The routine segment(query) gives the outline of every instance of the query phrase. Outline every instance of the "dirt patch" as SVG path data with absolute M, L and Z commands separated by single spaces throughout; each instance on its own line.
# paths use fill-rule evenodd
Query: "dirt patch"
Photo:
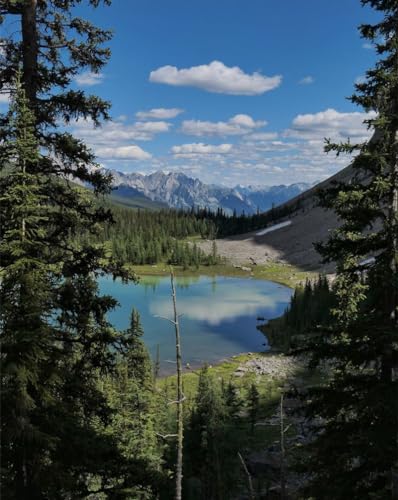
M 279 262 L 293 265 L 304 271 L 312 271 L 333 272 L 334 266 L 330 264 L 326 265 L 321 262 L 321 257 L 315 249 L 314 243 L 324 241 L 329 237 L 331 232 L 338 224 L 335 214 L 317 207 L 310 207 L 289 216 L 292 224 L 262 235 L 257 235 L 260 230 L 227 238 L 216 240 L 218 254 L 234 265 L 261 265 L 273 262 Z M 198 243 L 201 249 L 208 253 L 212 252 L 212 241 L 203 241 Z

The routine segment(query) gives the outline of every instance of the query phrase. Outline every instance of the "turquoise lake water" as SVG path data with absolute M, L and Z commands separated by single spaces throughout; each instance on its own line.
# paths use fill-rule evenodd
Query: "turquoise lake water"
M 180 319 L 183 360 L 184 364 L 188 363 L 193 367 L 199 367 L 205 363 L 212 364 L 236 354 L 252 351 L 262 351 L 267 349 L 265 337 L 256 328 L 258 316 L 269 320 L 282 314 L 290 300 L 292 289 L 268 281 L 229 277 L 213 277 L 201 276 L 176 278 L 176 287 L 178 312 L 182 315 Z M 157 316 L 172 318 L 173 313 L 170 283 L 170 277 L 142 277 L 139 284 L 124 284 L 106 277 L 100 279 L 100 292 L 112 295 L 121 305 L 109 314 L 109 318 L 113 325 L 119 329 L 124 329 L 128 327 L 131 308 L 134 307 L 139 311 L 144 332 L 144 340 L 154 360 L 158 344 L 159 345 L 162 374 L 171 373 L 175 368 L 175 342 L 173 325 Z

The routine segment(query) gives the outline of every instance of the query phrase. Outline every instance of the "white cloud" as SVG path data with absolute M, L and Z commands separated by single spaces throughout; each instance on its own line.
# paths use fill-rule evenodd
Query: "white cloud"
M 148 111 L 140 111 L 136 113 L 136 117 L 140 120 L 156 119 L 165 120 L 174 118 L 184 112 L 184 110 L 179 108 L 155 108 Z
M 272 141 L 278 138 L 278 133 L 276 132 L 259 132 L 257 133 L 252 133 L 244 136 L 244 140 L 251 141 L 257 141 L 261 142 Z
M 130 141 L 148 141 L 153 139 L 156 134 L 168 132 L 171 127 L 170 123 L 163 121 L 155 121 L 137 122 L 130 124 L 126 123 L 124 116 L 123 119 L 116 120 L 111 122 L 106 122 L 100 127 L 95 128 L 90 120 L 78 120 L 76 123 L 76 130 L 81 137 L 88 142 L 94 142 L 97 144 L 109 144 L 113 145 L 115 142 Z
M 235 95 L 260 95 L 276 88 L 281 84 L 282 76 L 276 75 L 271 77 L 265 76 L 257 72 L 250 74 L 246 74 L 237 66 L 229 67 L 218 61 L 214 61 L 209 64 L 180 69 L 174 66 L 168 65 L 158 68 L 150 73 L 149 80 L 155 83 L 161 83 L 176 86 L 186 86 L 199 88 L 210 92 Z
M 230 123 L 239 127 L 248 128 L 250 129 L 260 127 L 266 125 L 266 121 L 261 121 L 255 122 L 251 116 L 244 114 L 237 114 L 229 120 Z
M 303 77 L 298 83 L 301 85 L 309 85 L 313 83 L 314 83 L 314 78 L 311 76 L 310 75 Z
M 131 160 L 146 160 L 151 158 L 151 154 L 148 153 L 138 146 L 134 145 L 128 145 L 130 146 L 108 147 L 102 147 L 96 148 L 95 154 L 101 159 L 108 159 Z
M 374 48 L 372 44 L 368 42 L 366 42 L 362 44 L 362 48 L 369 50 L 373 49 Z
M 184 120 L 181 127 L 181 132 L 187 135 L 198 136 L 198 137 L 205 136 L 224 136 L 243 135 L 251 132 L 253 129 L 260 128 L 266 125 L 267 121 L 254 121 L 249 115 L 239 114 L 233 117 L 226 122 L 215 122 L 196 120 Z
M 323 140 L 325 137 L 334 140 L 346 140 L 349 138 L 355 141 L 363 141 L 369 139 L 370 133 L 367 129 L 366 125 L 363 124 L 364 120 L 375 117 L 375 112 L 363 113 L 365 112 L 353 112 L 345 113 L 339 112 L 333 109 L 328 109 L 314 114 L 301 114 L 296 116 L 292 123 L 292 127 L 285 132 L 285 137 L 294 137 L 304 139 L 314 139 Z
M 175 157 L 190 157 L 194 155 L 225 154 L 230 153 L 232 149 L 232 144 L 209 145 L 202 143 L 194 143 L 190 144 L 185 144 L 177 146 L 172 146 L 171 151 Z
M 100 73 L 96 73 L 87 71 L 88 72 L 85 72 L 75 76 L 74 80 L 78 85 L 85 86 L 91 86 L 99 84 L 103 82 L 104 78 L 104 74 Z
M 242 124 L 249 125 L 250 120 L 231 119 L 226 122 L 197 122 L 189 123 L 189 130 L 185 127 L 185 131 L 194 131 L 198 135 L 208 135 L 209 131 L 217 135 L 228 133 L 236 136 L 238 140 L 233 144 L 227 155 L 213 150 L 214 154 L 199 153 L 195 146 L 172 150 L 174 161 L 173 167 L 178 170 L 182 168 L 187 172 L 194 172 L 202 181 L 231 185 L 239 183 L 254 183 L 272 185 L 299 182 L 314 182 L 323 180 L 349 164 L 352 158 L 349 154 L 337 156 L 324 153 L 324 138 L 329 137 L 336 142 L 345 141 L 349 136 L 353 143 L 369 139 L 371 133 L 363 123 L 364 119 L 371 118 L 375 114 L 357 112 L 345 113 L 330 109 L 315 113 L 298 115 L 292 121 L 290 128 L 278 132 L 264 132 L 247 127 L 242 131 Z M 232 127 L 239 126 L 239 133 Z
M 94 152 L 100 158 L 108 161 L 117 160 L 147 160 L 152 158 L 151 154 L 145 151 L 140 147 L 132 143 L 138 140 L 149 140 L 153 138 L 155 134 L 168 131 L 170 126 L 167 122 L 138 122 L 131 124 L 126 123 L 126 117 L 123 116 L 112 122 L 106 122 L 100 127 L 94 127 L 91 120 L 78 120 L 75 124 L 72 133 L 84 141 Z

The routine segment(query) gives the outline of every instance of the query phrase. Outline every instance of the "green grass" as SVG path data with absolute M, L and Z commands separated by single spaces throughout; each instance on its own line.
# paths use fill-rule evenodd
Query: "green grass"
M 230 264 L 226 263 L 209 266 L 199 266 L 198 268 L 192 267 L 184 270 L 182 266 L 173 266 L 174 273 L 178 276 L 197 276 L 201 275 L 212 276 L 251 277 L 258 279 L 269 280 L 293 288 L 299 283 L 304 281 L 308 278 L 316 278 L 319 274 L 312 272 L 306 272 L 288 264 L 276 263 L 271 263 L 263 265 L 251 266 L 247 264 L 251 271 L 245 271 L 238 267 L 235 267 Z M 155 265 L 129 265 L 138 275 L 148 275 L 167 276 L 170 272 L 170 266 L 165 263 L 159 263 Z
M 242 376 L 235 376 L 234 373 L 239 366 L 254 357 L 270 356 L 270 353 L 259 353 L 251 354 L 247 353 L 234 356 L 215 365 L 209 366 L 209 371 L 212 377 L 221 384 L 222 379 L 226 384 L 231 380 L 240 389 L 248 389 L 252 383 L 255 382 L 261 394 L 267 396 L 267 399 L 276 400 L 280 397 L 280 392 L 285 380 L 281 378 L 277 379 L 270 376 L 264 375 L 259 376 L 254 373 L 247 372 Z M 189 399 L 194 398 L 197 389 L 200 369 L 193 370 L 184 370 L 183 377 L 184 394 Z M 162 389 L 167 386 L 170 388 L 176 388 L 176 374 L 160 378 L 157 382 L 158 389 Z
M 252 269 L 254 277 L 258 279 L 264 279 L 282 284 L 287 286 L 293 288 L 298 284 L 305 281 L 307 279 L 315 279 L 319 274 L 315 272 L 309 272 L 301 270 L 298 267 L 288 264 L 272 262 L 267 264 L 254 266 Z
M 237 388 L 242 399 L 246 401 L 247 391 L 254 381 L 260 394 L 260 408 L 256 421 L 262 425 L 256 425 L 252 435 L 249 417 L 244 409 L 241 417 L 235 425 L 231 439 L 242 444 L 246 450 L 257 451 L 262 451 L 279 440 L 280 434 L 278 419 L 274 425 L 265 422 L 276 414 L 280 401 L 281 394 L 286 391 L 286 387 L 293 383 L 302 387 L 322 383 L 325 377 L 318 372 L 311 372 L 299 366 L 295 373 L 287 377 L 273 377 L 269 375 L 258 375 L 247 371 L 242 377 L 233 375 L 239 366 L 251 359 L 261 357 L 273 356 L 273 353 L 254 353 L 237 355 L 209 368 L 209 373 L 215 381 L 221 385 L 223 379 L 226 384 L 231 380 Z M 200 370 L 187 371 L 183 372 L 183 391 L 186 398 L 185 407 L 188 413 L 195 403 L 195 397 L 197 390 Z M 171 375 L 157 380 L 156 385 L 159 393 L 167 393 L 170 399 L 174 399 L 176 392 L 176 375 Z M 298 431 L 289 417 L 285 416 L 285 425 L 293 424 L 286 435 L 287 438 L 295 436 Z

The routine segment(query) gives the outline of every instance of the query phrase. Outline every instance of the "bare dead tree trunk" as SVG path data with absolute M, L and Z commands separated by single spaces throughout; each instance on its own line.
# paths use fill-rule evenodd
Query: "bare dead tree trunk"
M 398 274 L 398 220 L 398 160 L 395 156 L 395 163 L 393 167 L 393 191 L 391 213 L 391 218 L 393 222 L 393 236 L 390 266 L 392 285 L 391 289 L 392 295 L 391 300 L 390 315 L 393 331 L 398 332 L 398 292 L 397 288 Z M 395 462 L 392 466 L 391 474 L 392 500 L 398 500 L 398 457 L 396 455 Z M 398 363 L 397 354 L 394 355 L 392 362 L 391 378 L 393 383 L 398 379 Z M 395 421 L 396 427 L 398 426 L 398 394 L 396 394 L 395 402 L 396 408 Z M 395 437 L 395 447 L 398 456 L 398 427 L 396 428 Z M 395 131 L 395 143 L 398 144 L 398 131 Z M 398 110 L 398 99 L 396 99 L 396 107 Z
M 280 400 L 280 446 L 281 450 L 280 467 L 280 476 L 281 496 L 281 500 L 286 500 L 286 482 L 285 459 L 285 442 L 284 435 L 286 431 L 284 424 L 284 419 L 283 400 L 284 396 L 282 392 Z
M 248 482 L 248 486 L 250 498 L 251 500 L 255 500 L 255 496 L 253 487 L 252 478 L 250 473 L 242 456 L 239 451 L 238 453 L 237 453 L 240 460 L 243 468 L 247 477 Z
M 183 402 L 184 398 L 182 388 L 182 363 L 181 346 L 179 322 L 179 317 L 177 311 L 177 303 L 173 269 L 170 274 L 171 277 L 171 284 L 173 304 L 176 347 L 176 358 L 177 380 L 177 447 L 176 479 L 175 492 L 175 500 L 182 500 L 182 488 L 183 466 Z

